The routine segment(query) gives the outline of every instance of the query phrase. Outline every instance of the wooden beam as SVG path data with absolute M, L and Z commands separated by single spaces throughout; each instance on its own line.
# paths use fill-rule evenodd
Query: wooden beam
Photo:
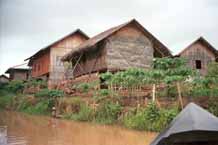
M 81 59 L 83 55 L 84 54 L 81 54 L 76 63 L 74 66 L 72 73 L 74 73 L 76 67 L 79 63 L 79 62 Z M 72 59 L 71 62 L 72 64 Z

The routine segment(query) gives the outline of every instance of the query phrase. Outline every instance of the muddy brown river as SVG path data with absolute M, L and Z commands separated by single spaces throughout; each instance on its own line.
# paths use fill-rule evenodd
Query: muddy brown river
M 155 133 L 136 131 L 125 129 L 121 127 L 115 126 L 110 126 L 98 125 L 91 123 L 86 123 L 55 119 L 49 117 L 39 116 L 33 116 L 15 112 L 8 112 L 4 111 L 0 113 L 0 145 L 148 145 L 153 139 L 156 135 Z

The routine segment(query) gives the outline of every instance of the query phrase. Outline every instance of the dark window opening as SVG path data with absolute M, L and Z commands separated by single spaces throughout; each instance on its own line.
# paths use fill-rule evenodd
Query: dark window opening
M 197 60 L 195 61 L 196 67 L 196 69 L 201 69 L 202 67 L 201 60 Z

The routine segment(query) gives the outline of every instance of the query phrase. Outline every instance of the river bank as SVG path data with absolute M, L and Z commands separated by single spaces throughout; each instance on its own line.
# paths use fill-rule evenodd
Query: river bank
M 170 106 L 168 104 L 167 108 L 160 107 L 155 103 L 150 102 L 145 106 L 127 106 L 122 104 L 121 101 L 122 98 L 114 96 L 114 97 L 101 96 L 101 98 L 96 101 L 96 98 L 88 98 L 92 101 L 87 101 L 87 98 L 72 96 L 66 97 L 61 91 L 57 90 L 49 90 L 45 88 L 40 90 L 34 94 L 27 94 L 20 90 L 19 84 L 15 84 L 16 87 L 12 87 L 8 88 L 8 85 L 0 90 L 0 108 L 7 110 L 28 113 L 26 114 L 51 116 L 52 112 L 52 107 L 56 105 L 56 114 L 63 119 L 71 120 L 76 121 L 89 122 L 97 124 L 105 124 L 118 125 L 126 128 L 139 130 L 146 131 L 153 131 L 158 132 L 165 128 L 175 117 L 179 112 L 178 105 Z M 18 88 L 18 91 L 8 91 L 13 89 L 11 88 Z M 107 95 L 107 92 L 102 92 Z M 215 109 L 217 108 L 215 105 Z
M 64 145 L 110 145 L 114 144 L 119 145 L 148 145 L 154 139 L 157 134 L 151 132 L 137 131 L 126 129 L 118 126 L 96 125 L 98 124 L 76 122 L 74 121 L 61 120 L 48 117 L 44 116 L 34 116 L 16 112 L 6 111 L 0 111 L 0 116 L 5 116 L 0 118 L 0 126 L 7 126 L 7 132 L 8 132 L 7 136 L 8 142 L 13 142 L 22 145 L 26 144 L 31 145 L 57 145 L 55 144 Z
M 37 94 L 45 94 L 41 96 L 24 94 L 22 93 L 17 93 L 9 92 L 5 90 L 0 90 L 0 108 L 15 111 L 27 113 L 27 114 L 51 116 L 52 112 L 52 108 L 57 102 L 57 111 L 59 116 L 63 119 L 73 120 L 76 121 L 91 122 L 97 124 L 104 124 L 119 125 L 127 128 L 148 131 L 159 131 L 163 129 L 177 114 L 179 112 L 177 108 L 170 108 L 166 109 L 162 108 L 158 108 L 154 103 L 149 103 L 145 108 L 144 106 L 138 107 L 123 106 L 123 105 L 119 103 L 119 100 L 108 99 L 102 100 L 95 106 L 88 103 L 79 97 L 62 97 L 57 99 L 47 98 L 47 94 L 40 92 Z

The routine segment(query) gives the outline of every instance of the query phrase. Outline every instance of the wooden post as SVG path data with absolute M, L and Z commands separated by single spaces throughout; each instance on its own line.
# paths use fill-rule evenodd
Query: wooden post
M 181 93 L 181 90 L 180 83 L 178 82 L 176 83 L 179 97 L 179 101 L 182 109 L 183 109 L 183 101 Z
M 152 93 L 152 102 L 155 102 L 156 96 L 156 84 L 153 84 Z

